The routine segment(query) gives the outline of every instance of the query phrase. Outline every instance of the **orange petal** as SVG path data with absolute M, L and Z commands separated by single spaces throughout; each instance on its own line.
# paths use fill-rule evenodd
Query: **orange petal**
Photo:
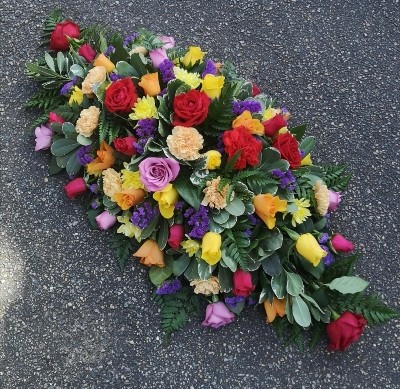
M 276 317 L 276 313 L 277 313 L 275 309 L 270 303 L 268 299 L 267 299 L 265 300 L 264 301 L 264 307 L 266 312 L 267 318 L 266 317 L 267 323 L 272 323 Z

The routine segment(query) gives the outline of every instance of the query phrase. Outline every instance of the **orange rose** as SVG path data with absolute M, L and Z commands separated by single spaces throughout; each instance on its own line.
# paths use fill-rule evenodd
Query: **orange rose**
M 278 196 L 274 196 L 270 194 L 261 194 L 254 197 L 253 202 L 255 209 L 256 214 L 262 219 L 269 229 L 273 229 L 275 226 L 276 220 L 275 216 L 277 212 L 284 212 L 287 207 L 287 200 L 281 200 Z
M 114 149 L 108 145 L 105 141 L 102 141 L 100 148 L 97 152 L 97 158 L 86 166 L 86 171 L 87 169 L 88 174 L 92 174 L 97 176 L 101 174 L 103 170 L 110 168 L 115 162 L 115 158 L 113 154 Z
M 132 254 L 135 257 L 139 257 L 140 263 L 145 264 L 143 265 L 150 266 L 155 265 L 159 267 L 165 267 L 163 253 L 160 249 L 156 241 L 151 239 L 147 239 L 143 244 L 139 249 L 139 250 Z
M 251 134 L 264 135 L 264 127 L 260 120 L 257 119 L 253 119 L 251 114 L 250 111 L 246 110 L 234 120 L 232 124 L 232 128 L 234 128 L 242 126 L 246 127 L 247 129 Z
M 110 73 L 115 69 L 115 66 L 104 54 L 100 53 L 93 63 L 93 66 L 104 66 L 107 72 Z
M 264 300 L 264 307 L 266 312 L 267 318 L 266 318 L 268 323 L 272 323 L 276 316 L 277 314 L 280 318 L 281 317 L 285 316 L 286 312 L 286 298 L 280 299 L 278 299 L 274 296 L 272 304 L 270 303 L 268 299 Z
M 125 190 L 114 194 L 114 198 L 119 207 L 123 210 L 127 210 L 131 207 L 143 201 L 145 195 L 145 191 L 141 189 L 128 189 L 130 190 Z
M 142 76 L 141 80 L 138 84 L 139 86 L 143 88 L 146 95 L 154 97 L 155 96 L 159 94 L 161 90 L 159 82 L 158 73 L 156 72 L 154 73 L 146 74 Z

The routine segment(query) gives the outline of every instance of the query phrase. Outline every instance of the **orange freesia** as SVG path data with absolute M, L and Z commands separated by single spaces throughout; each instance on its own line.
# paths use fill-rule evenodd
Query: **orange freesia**
M 159 94 L 161 90 L 159 82 L 158 73 L 156 72 L 154 73 L 146 74 L 142 76 L 141 80 L 138 84 L 139 86 L 143 88 L 146 95 L 154 97 L 155 96 Z
M 97 56 L 93 63 L 93 66 L 104 66 L 107 72 L 110 73 L 115 69 L 115 65 L 103 54 L 102 53 Z
M 253 200 L 253 206 L 254 204 L 256 214 L 262 219 L 269 229 L 273 229 L 275 226 L 276 220 L 275 216 L 277 212 L 282 212 L 286 211 L 287 205 L 287 200 L 281 200 L 278 196 L 274 196 L 270 194 L 260 194 L 255 196 Z
M 121 192 L 116 193 L 114 194 L 114 198 L 119 207 L 123 210 L 127 210 L 131 207 L 143 201 L 145 195 L 145 191 L 141 189 L 128 189 Z
M 108 145 L 104 140 L 100 145 L 100 149 L 97 152 L 97 158 L 86 166 L 86 169 L 89 174 L 92 174 L 97 176 L 100 175 L 103 170 L 113 167 L 112 166 L 115 162 L 115 158 L 113 154 L 114 149 Z
M 276 317 L 277 314 L 280 318 L 281 317 L 285 316 L 286 312 L 286 298 L 280 299 L 278 299 L 274 296 L 272 304 L 270 303 L 268 299 L 264 300 L 264 307 L 266 312 L 267 318 L 266 317 L 267 323 L 272 323 Z
M 232 124 L 232 128 L 240 127 L 241 126 L 245 126 L 247 129 L 251 134 L 264 135 L 264 127 L 260 120 L 257 119 L 253 119 L 251 114 L 250 111 L 246 110 L 234 120 Z
M 151 239 L 147 239 L 143 244 L 139 249 L 139 250 L 133 253 L 133 257 L 139 257 L 139 262 L 147 266 L 155 265 L 159 267 L 165 267 L 164 258 L 164 254 L 160 249 L 156 241 Z

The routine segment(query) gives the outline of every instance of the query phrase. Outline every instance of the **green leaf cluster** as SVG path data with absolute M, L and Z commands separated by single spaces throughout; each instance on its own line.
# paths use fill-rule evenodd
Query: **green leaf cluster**
M 329 189 L 338 192 L 344 191 L 347 187 L 349 183 L 350 177 L 351 179 L 351 174 L 345 174 L 346 168 L 347 170 L 347 165 L 344 164 L 340 165 L 325 165 L 321 166 L 322 170 L 324 174 L 324 180 Z

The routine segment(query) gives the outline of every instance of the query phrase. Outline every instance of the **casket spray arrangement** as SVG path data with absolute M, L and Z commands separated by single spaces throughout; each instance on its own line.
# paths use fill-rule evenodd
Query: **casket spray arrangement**
M 50 149 L 50 175 L 66 170 L 70 180 L 65 186 L 65 193 L 71 200 L 80 195 L 86 200 L 88 218 L 92 227 L 112 232 L 111 239 L 121 270 L 132 256 L 148 267 L 149 278 L 154 287 L 154 299 L 159 304 L 162 327 L 167 336 L 184 326 L 190 314 L 199 312 L 201 299 L 207 301 L 203 326 L 217 328 L 232 322 L 248 305 L 261 306 L 268 322 L 275 327 L 279 336 L 302 347 L 302 329 L 309 329 L 313 345 L 326 330 L 329 350 L 343 350 L 359 338 L 367 323 L 372 326 L 399 316 L 376 296 L 364 293 L 369 282 L 351 274 L 357 255 L 353 254 L 354 245 L 331 226 L 330 216 L 338 207 L 350 177 L 343 166 L 313 164 L 311 155 L 316 139 L 305 136 L 306 125 L 293 127 L 289 125 L 290 114 L 285 107 L 276 107 L 274 99 L 262 93 L 257 86 L 238 76 L 230 62 L 216 63 L 199 47 L 178 48 L 173 37 L 158 35 L 140 28 L 128 36 L 108 35 L 102 27 L 82 28 L 56 11 L 45 20 L 44 39 L 50 48 L 38 62 L 26 64 L 28 75 L 40 83 L 40 90 L 29 99 L 26 106 L 43 110 L 35 124 L 36 150 Z

